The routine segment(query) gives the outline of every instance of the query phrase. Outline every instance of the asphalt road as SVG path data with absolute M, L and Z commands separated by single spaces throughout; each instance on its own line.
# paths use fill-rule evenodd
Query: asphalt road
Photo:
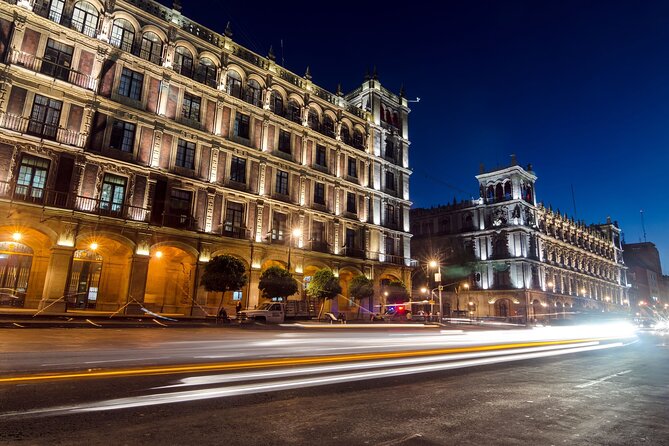
M 173 373 L 144 376 L 52 380 L 0 385 L 0 444 L 148 444 L 231 444 L 383 445 L 490 444 L 604 444 L 608 445 L 669 444 L 669 350 L 664 337 L 648 336 L 628 346 L 424 373 L 411 373 L 371 380 L 344 379 L 336 383 L 303 388 L 268 388 L 263 392 L 262 384 L 289 382 L 281 378 L 256 377 L 245 382 L 243 372 Z M 3 354 L 2 369 L 38 369 L 35 359 L 49 342 L 60 340 L 47 359 L 51 361 L 60 354 L 65 363 L 79 350 L 79 359 L 110 358 L 92 348 L 81 349 L 86 334 L 64 346 L 60 332 L 43 339 L 43 332 L 32 343 Z M 111 352 L 111 360 L 120 359 L 123 343 L 146 345 L 142 338 L 160 335 L 141 330 L 129 330 L 126 337 L 98 350 Z M 299 342 L 285 342 L 303 354 L 311 354 L 325 345 L 318 335 L 292 336 Z M 361 334 L 352 332 L 334 336 L 329 348 L 339 348 L 346 340 L 352 344 L 336 353 L 354 351 Z M 249 333 L 247 342 L 267 343 L 268 352 L 277 348 L 274 341 L 283 339 L 282 333 Z M 394 345 L 409 335 L 398 333 L 371 336 L 373 349 L 398 349 L 380 341 L 389 338 Z M 303 364 L 279 368 L 262 368 L 254 373 L 295 372 L 301 376 Z M 182 333 L 171 340 L 152 339 L 153 348 L 138 351 L 146 356 L 162 343 L 184 342 Z M 178 403 L 147 404 L 145 399 L 174 394 Z M 305 377 L 302 381 L 332 376 L 346 377 L 349 372 L 319 372 Z M 218 396 L 221 389 L 237 389 L 261 386 L 259 391 Z M 209 356 L 190 343 L 190 357 Z M 279 355 L 291 349 L 278 343 Z M 179 359 L 189 356 L 184 346 Z M 202 336 L 197 330 L 187 336 Z

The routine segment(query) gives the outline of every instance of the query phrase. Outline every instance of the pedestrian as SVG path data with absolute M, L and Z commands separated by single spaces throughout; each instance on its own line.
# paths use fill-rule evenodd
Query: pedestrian
M 224 323 L 226 323 L 229 321 L 227 312 L 225 309 L 225 307 L 221 307 L 218 314 L 219 320 L 220 320 Z
M 235 308 L 236 312 L 236 315 L 238 319 L 240 313 L 242 309 L 242 305 L 241 301 L 238 301 Z

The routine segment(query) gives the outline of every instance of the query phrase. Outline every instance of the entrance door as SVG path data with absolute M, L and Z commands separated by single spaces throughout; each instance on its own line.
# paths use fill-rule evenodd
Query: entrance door
M 32 260 L 32 249 L 25 245 L 13 242 L 0 242 L 0 306 L 23 307 L 25 299 Z
M 95 308 L 97 302 L 100 278 L 102 269 L 102 257 L 93 251 L 87 250 L 77 250 L 74 255 L 69 283 L 67 302 L 69 308 L 91 309 Z

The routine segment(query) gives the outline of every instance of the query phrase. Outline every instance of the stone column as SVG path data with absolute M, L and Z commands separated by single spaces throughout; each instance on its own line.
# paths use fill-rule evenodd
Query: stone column
M 145 289 L 148 276 L 149 263 L 150 257 L 147 255 L 142 255 L 134 254 L 132 257 L 129 283 L 128 290 L 128 294 L 126 300 L 129 303 L 125 311 L 126 314 L 141 314 L 140 304 L 144 302 Z
M 215 119 L 214 134 L 219 137 L 222 133 L 223 114 L 224 102 L 219 99 L 216 103 L 216 110 Z
M 72 247 L 56 246 L 51 249 L 51 254 L 44 285 L 44 290 L 42 294 L 42 298 L 39 305 L 39 309 L 44 309 L 44 312 L 52 313 L 65 312 L 66 310 L 65 294 L 73 255 L 76 248 Z
M 165 116 L 166 112 L 167 103 L 169 94 L 170 80 L 169 76 L 163 76 L 163 79 L 161 79 L 159 95 L 158 102 L 158 116 Z
M 261 151 L 266 152 L 268 149 L 268 138 L 269 130 L 268 132 L 269 122 L 270 122 L 268 118 L 264 118 L 266 119 L 263 119 L 262 127 L 261 142 Z
M 207 310 L 207 298 L 208 293 L 203 286 L 199 285 L 205 270 L 206 262 L 198 261 L 196 267 L 197 272 L 194 285 L 194 301 L 190 304 L 192 305 L 191 314 L 193 316 L 199 316 L 204 317 L 208 315 Z M 224 299 L 226 293 L 221 293 L 221 299 Z

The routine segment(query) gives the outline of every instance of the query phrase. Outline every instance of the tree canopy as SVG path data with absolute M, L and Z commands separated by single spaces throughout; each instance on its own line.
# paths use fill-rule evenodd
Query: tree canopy
M 405 303 L 409 298 L 409 294 L 404 283 L 398 280 L 391 281 L 385 288 L 383 292 L 388 292 L 386 302 L 390 304 Z
M 292 276 L 288 270 L 278 266 L 273 266 L 268 268 L 261 274 L 258 287 L 265 298 L 281 297 L 285 300 L 289 296 L 295 294 L 298 290 L 298 283 Z
M 241 289 L 247 282 L 246 269 L 244 264 L 241 260 L 229 255 L 221 255 L 213 258 L 205 265 L 203 274 L 200 283 L 207 291 L 222 292 L 237 290 Z
M 349 286 L 349 295 L 354 298 L 359 300 L 366 299 L 373 297 L 374 293 L 373 281 L 369 279 L 363 275 L 359 275 L 353 278 Z
M 310 297 L 324 300 L 333 298 L 342 292 L 342 290 L 338 280 L 330 269 L 324 268 L 316 272 L 307 287 L 307 293 Z

